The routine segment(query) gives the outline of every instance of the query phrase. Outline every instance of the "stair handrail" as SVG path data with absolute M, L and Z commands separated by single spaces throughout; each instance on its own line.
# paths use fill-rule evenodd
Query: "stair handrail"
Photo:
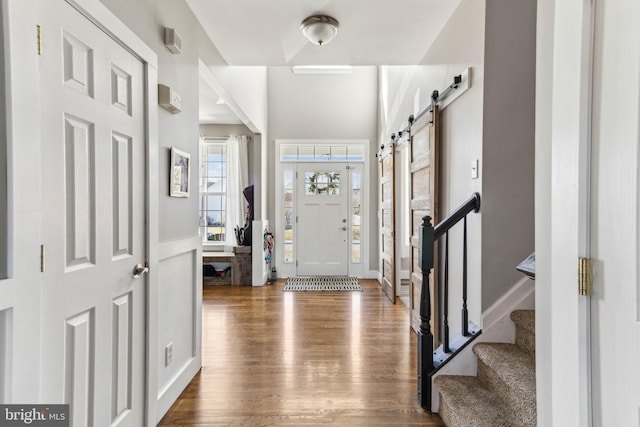
M 431 380 L 436 371 L 480 334 L 481 330 L 477 327 L 470 330 L 469 326 L 467 304 L 467 225 L 466 216 L 472 212 L 479 213 L 481 198 L 479 193 L 475 193 L 434 228 L 431 222 L 431 217 L 427 216 L 423 217 L 423 223 L 420 227 L 419 263 L 422 273 L 422 283 L 420 307 L 420 326 L 417 332 L 418 338 L 418 399 L 422 407 L 430 411 L 432 397 Z M 461 334 L 464 338 L 453 351 L 449 344 L 448 313 L 448 231 L 461 220 L 464 220 L 463 245 L 463 293 L 462 326 Z M 434 264 L 435 242 L 445 234 L 445 243 L 444 290 L 443 341 L 442 348 L 434 352 L 433 337 L 431 330 L 431 298 L 429 276 Z M 438 359 L 436 367 L 436 356 Z
M 478 213 L 480 209 L 481 199 L 479 192 L 476 192 L 455 210 L 445 219 L 437 224 L 434 229 L 434 240 L 438 240 L 444 233 L 450 229 L 471 212 Z

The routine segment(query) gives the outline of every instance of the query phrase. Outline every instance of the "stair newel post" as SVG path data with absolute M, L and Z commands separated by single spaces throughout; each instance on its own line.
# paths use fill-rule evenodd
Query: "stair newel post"
M 443 350 L 446 354 L 451 352 L 449 341 L 449 326 L 448 322 L 449 294 L 449 234 L 448 230 L 445 234 L 445 248 L 444 271 L 443 301 L 443 305 L 442 309 L 443 313 L 442 333 L 443 339 Z
M 462 336 L 469 336 L 468 323 L 467 295 L 467 216 L 465 215 L 463 222 L 463 276 L 462 281 L 463 291 L 462 322 Z
M 430 320 L 431 314 L 431 301 L 429 281 L 430 273 L 433 267 L 434 257 L 434 229 L 431 223 L 431 217 L 425 216 L 422 224 L 420 228 L 419 240 L 419 260 L 422 273 L 422 282 L 420 308 L 420 327 L 418 333 L 418 376 L 417 380 L 418 390 L 418 399 L 422 407 L 430 411 L 431 407 L 432 394 L 430 373 L 432 372 L 434 367 L 433 360 L 433 336 L 431 330 Z

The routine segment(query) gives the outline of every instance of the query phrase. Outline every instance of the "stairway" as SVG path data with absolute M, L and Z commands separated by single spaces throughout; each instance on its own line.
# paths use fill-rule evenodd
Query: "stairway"
M 515 310 L 510 315 L 516 326 L 516 344 L 494 343 L 479 343 L 473 346 L 473 350 L 478 360 L 477 377 L 465 376 L 442 375 L 435 378 L 435 382 L 440 392 L 440 402 L 439 413 L 447 427 L 536 427 L 535 351 L 535 312 L 531 310 Z

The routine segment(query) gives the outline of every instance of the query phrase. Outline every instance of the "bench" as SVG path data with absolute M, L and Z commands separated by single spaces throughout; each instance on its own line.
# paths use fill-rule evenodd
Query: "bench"
M 230 252 L 202 252 L 203 264 L 228 264 L 230 268 L 230 275 L 225 273 L 219 276 L 203 276 L 203 285 L 245 285 L 252 286 L 251 273 L 252 266 L 251 259 L 251 247 L 237 247 L 236 253 Z

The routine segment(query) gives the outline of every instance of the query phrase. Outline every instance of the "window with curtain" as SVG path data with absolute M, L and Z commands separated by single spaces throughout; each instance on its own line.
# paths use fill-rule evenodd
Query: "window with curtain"
M 201 148 L 200 171 L 200 215 L 199 222 L 204 243 L 224 243 L 226 239 L 227 213 L 226 214 L 227 196 L 227 142 L 208 142 L 204 141 Z
M 247 144 L 248 138 L 244 136 L 232 136 L 228 138 L 201 138 L 200 161 L 200 210 L 199 222 L 203 245 L 236 245 L 234 228 L 245 226 L 245 212 L 247 204 L 241 191 L 248 185 Z

